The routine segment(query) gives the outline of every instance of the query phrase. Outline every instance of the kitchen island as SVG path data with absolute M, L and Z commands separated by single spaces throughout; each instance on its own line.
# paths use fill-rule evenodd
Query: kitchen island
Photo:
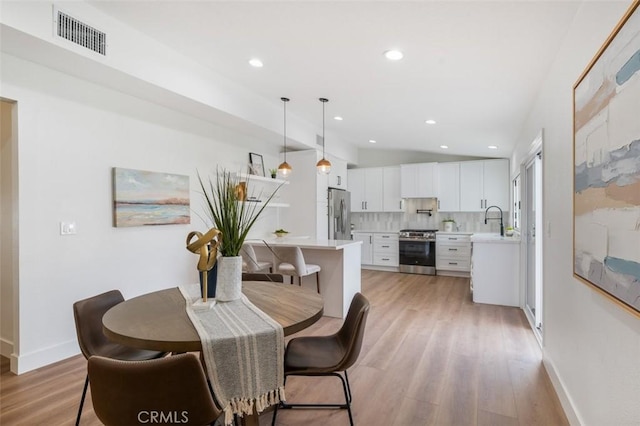
M 520 237 L 508 237 L 497 234 L 483 233 L 474 233 L 471 237 L 472 248 L 471 263 L 471 285 L 473 302 L 509 306 L 520 306 L 519 262 L 520 258 Z
M 327 240 L 290 237 L 263 240 L 247 240 L 246 242 L 253 245 L 259 258 L 266 258 L 272 256 L 268 246 L 297 246 L 302 250 L 306 263 L 315 264 L 321 266 L 320 279 L 320 290 L 324 300 L 324 314 L 332 317 L 341 318 L 345 317 L 354 294 L 361 291 L 361 271 L 360 267 L 362 242 L 349 240 Z M 313 276 L 310 276 L 309 280 L 313 280 Z M 305 285 L 305 277 L 302 284 Z

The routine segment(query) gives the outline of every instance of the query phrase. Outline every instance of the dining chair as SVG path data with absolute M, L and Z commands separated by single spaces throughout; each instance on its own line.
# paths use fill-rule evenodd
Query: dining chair
M 92 389 L 92 400 L 95 413 L 99 420 L 107 426 L 115 426 L 148 423 L 199 425 L 212 424 L 222 413 L 214 402 L 201 362 L 194 353 L 184 353 L 178 355 L 157 359 L 141 361 L 122 361 L 99 356 L 90 357 L 88 363 L 88 372 Z
M 242 281 L 263 281 L 276 282 L 283 283 L 283 275 L 279 274 L 269 273 L 246 273 L 242 272 Z
M 252 273 L 259 272 L 263 272 L 268 269 L 269 272 L 272 272 L 273 262 L 264 260 L 259 260 L 256 254 L 254 247 L 250 244 L 244 243 L 241 249 L 241 254 L 243 261 L 242 271 Z
M 301 403 L 291 404 L 283 402 L 275 406 L 272 422 L 272 426 L 275 425 L 278 409 L 307 408 L 334 408 L 347 409 L 351 426 L 353 423 L 353 418 L 351 410 L 352 395 L 348 379 L 347 371 L 355 362 L 358 358 L 361 350 L 367 316 L 370 309 L 370 304 L 367 298 L 360 293 L 356 293 L 352 300 L 345 320 L 342 326 L 335 334 L 327 336 L 308 336 L 292 338 L 286 348 L 284 358 L 284 381 L 286 386 L 286 381 L 289 376 L 336 376 L 341 379 L 345 398 L 345 404 L 313 404 Z M 340 373 L 344 371 L 344 379 Z
M 124 301 L 122 294 L 117 290 L 113 290 L 85 299 L 73 303 L 73 310 L 78 342 L 82 353 L 86 359 L 96 355 L 121 360 L 146 360 L 163 357 L 167 353 L 132 348 L 109 341 L 102 331 L 102 317 L 112 307 Z M 76 420 L 76 426 L 79 425 L 87 390 L 89 383 L 89 376 L 87 373 Z
M 300 248 L 296 246 L 281 246 L 277 247 L 272 247 L 273 257 L 274 272 L 279 274 L 292 276 L 291 281 L 293 284 L 293 277 L 298 276 L 298 284 L 301 286 L 302 277 L 310 275 L 315 273 L 316 277 L 316 282 L 317 292 L 320 293 L 319 274 L 321 268 L 319 265 L 306 263 L 302 252 Z

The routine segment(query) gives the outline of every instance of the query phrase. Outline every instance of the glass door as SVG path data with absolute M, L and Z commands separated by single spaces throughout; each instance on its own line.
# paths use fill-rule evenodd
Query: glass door
M 538 152 L 525 167 L 525 213 L 522 225 L 525 242 L 525 310 L 539 338 L 542 336 L 542 239 L 538 238 L 543 230 L 542 217 L 542 165 L 541 152 Z

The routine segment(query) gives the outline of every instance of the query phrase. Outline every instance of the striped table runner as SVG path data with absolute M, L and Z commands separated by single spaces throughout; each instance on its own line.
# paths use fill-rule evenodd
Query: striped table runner
M 199 284 L 179 286 L 186 301 L 186 311 L 202 341 L 202 352 L 210 382 L 218 405 L 225 410 L 225 424 L 230 424 L 233 420 L 233 415 L 253 414 L 254 408 L 259 413 L 269 406 L 284 400 L 283 370 L 284 342 L 284 334 L 281 326 L 249 301 L 243 294 L 240 300 L 228 302 L 218 302 L 208 310 L 193 306 L 201 297 Z

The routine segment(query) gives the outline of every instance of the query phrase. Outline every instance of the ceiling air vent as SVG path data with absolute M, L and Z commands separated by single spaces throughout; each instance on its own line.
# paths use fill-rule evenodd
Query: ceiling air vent
M 74 18 L 59 10 L 56 10 L 55 18 L 56 22 L 56 35 L 88 49 L 92 51 L 106 56 L 106 33 L 98 30 L 93 27 Z

